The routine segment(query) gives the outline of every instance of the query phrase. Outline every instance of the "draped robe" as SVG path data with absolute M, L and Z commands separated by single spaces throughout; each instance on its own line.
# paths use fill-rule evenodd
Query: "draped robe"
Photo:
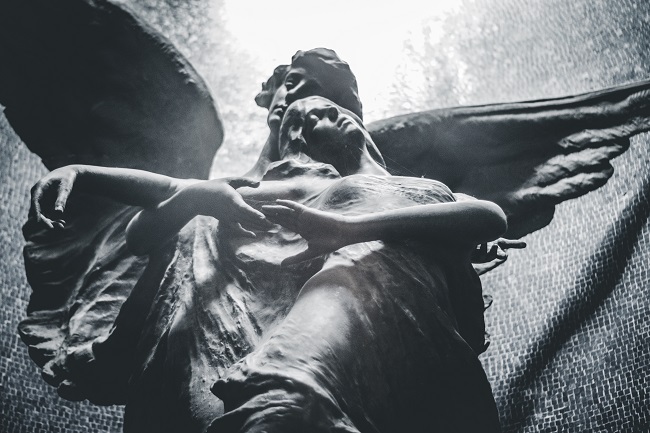
M 149 264 L 126 299 L 109 335 L 94 340 L 89 358 L 78 369 L 94 369 L 104 375 L 116 374 L 115 383 L 126 381 L 125 432 L 190 432 L 289 431 L 384 432 L 413 431 L 498 431 L 498 419 L 491 390 L 477 356 L 485 349 L 481 285 L 465 251 L 453 245 L 439 245 L 427 238 L 387 242 L 377 241 L 355 244 L 298 265 L 281 266 L 281 260 L 306 248 L 306 240 L 279 225 L 252 238 L 241 237 L 209 217 L 197 217 L 171 242 L 150 256 Z M 444 184 L 429 179 L 359 174 L 343 177 L 331 165 L 290 160 L 273 163 L 258 188 L 239 190 L 253 207 L 273 202 L 274 196 L 292 198 L 308 206 L 345 215 L 356 215 L 417 205 L 451 202 L 457 199 Z M 75 377 L 75 364 L 68 362 L 69 376 Z M 86 372 L 76 377 L 92 377 Z

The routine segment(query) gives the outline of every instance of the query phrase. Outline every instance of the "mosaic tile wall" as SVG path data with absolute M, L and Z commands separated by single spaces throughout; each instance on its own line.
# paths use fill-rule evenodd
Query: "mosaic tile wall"
M 650 138 L 648 134 L 635 138 L 629 151 L 614 161 L 615 175 L 604 189 L 559 206 L 554 221 L 548 227 L 527 237 L 528 249 L 512 253 L 508 263 L 484 278 L 484 290 L 494 296 L 494 304 L 486 313 L 492 344 L 482 359 L 492 383 L 505 432 L 650 432 L 650 400 L 647 392 L 650 381 L 650 225 Z M 364 93 L 364 67 L 355 67 L 356 50 L 332 45 L 357 69 L 368 121 L 408 111 L 453 105 L 538 98 L 580 92 L 650 77 L 650 4 L 644 0 L 600 1 L 457 0 L 452 7 L 436 14 L 420 13 L 421 21 L 404 36 L 399 56 L 387 60 L 389 79 L 381 91 Z M 24 315 L 29 293 L 22 266 L 20 228 L 27 210 L 29 188 L 45 171 L 37 158 L 30 154 L 1 117 L 0 124 L 0 288 L 2 303 L 0 310 L 0 432 L 120 432 L 122 409 L 63 401 L 40 378 L 17 335 L 16 325 Z M 260 35 L 260 54 L 242 44 L 243 36 L 233 31 L 238 11 L 227 1 L 132 0 L 126 3 L 178 45 L 214 89 L 227 127 L 228 138 L 214 166 L 214 174 L 241 172 L 250 164 L 264 135 L 263 115 L 251 102 L 260 82 L 278 61 L 286 62 L 295 49 L 312 47 L 289 43 L 270 53 Z M 373 47 L 369 33 L 353 41 L 381 61 L 381 47 Z M 273 18 L 272 10 L 250 11 L 251 19 L 260 14 Z M 271 26 L 259 29 L 261 34 L 281 31 Z

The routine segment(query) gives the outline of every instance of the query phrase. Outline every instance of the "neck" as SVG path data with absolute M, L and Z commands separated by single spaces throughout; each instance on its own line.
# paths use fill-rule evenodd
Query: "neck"
M 350 159 L 346 159 L 343 167 L 336 167 L 339 172 L 342 176 L 347 176 L 355 174 L 365 174 L 385 176 L 391 175 L 373 159 L 364 147 L 364 151 L 359 156 L 359 158 Z

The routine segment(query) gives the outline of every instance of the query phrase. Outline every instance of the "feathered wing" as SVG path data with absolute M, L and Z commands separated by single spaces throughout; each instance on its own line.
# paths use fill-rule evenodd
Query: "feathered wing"
M 552 219 L 555 205 L 594 190 L 605 184 L 614 171 L 609 161 L 629 148 L 629 137 L 650 129 L 650 80 L 574 96 L 543 100 L 433 110 L 394 117 L 369 124 L 368 129 L 393 173 L 434 178 L 445 183 L 453 190 L 498 203 L 507 214 L 509 226 L 507 237 L 517 238 L 547 225 Z
M 126 10 L 104 0 L 75 0 L 63 2 L 44 0 L 3 0 L 0 4 L 0 100 L 11 125 L 30 149 L 41 157 L 46 167 L 50 169 L 73 163 L 139 168 L 179 177 L 207 178 L 213 157 L 223 138 L 223 129 L 213 100 L 204 82 L 183 56 L 166 40 Z M 92 371 L 94 379 L 84 385 L 84 364 L 95 362 L 90 345 L 108 334 L 122 305 L 147 265 L 147 260 L 130 255 L 126 249 L 124 235 L 126 224 L 138 210 L 99 198 L 77 196 L 66 208 L 66 228 L 59 232 L 48 232 L 29 221 L 23 229 L 27 243 L 24 251 L 27 276 L 33 290 L 27 318 L 20 326 L 21 337 L 29 345 L 31 357 L 43 368 L 44 376 L 65 398 L 86 398 L 103 403 L 122 403 L 125 373 Z

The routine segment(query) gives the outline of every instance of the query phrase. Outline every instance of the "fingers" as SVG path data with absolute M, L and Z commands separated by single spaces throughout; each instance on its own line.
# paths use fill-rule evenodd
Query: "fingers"
M 266 219 L 262 221 L 256 219 L 244 218 L 239 218 L 238 223 L 247 229 L 258 231 L 265 231 L 269 230 L 272 226 L 271 222 Z
M 41 209 L 41 202 L 43 194 L 43 185 L 40 181 L 34 185 L 31 190 L 31 203 L 30 212 L 37 222 L 39 222 L 42 216 Z
M 226 223 L 227 228 L 232 231 L 234 232 L 234 234 L 239 236 L 251 238 L 256 238 L 256 234 L 253 232 L 242 227 L 241 224 L 237 223 Z
M 507 255 L 505 256 L 499 257 L 492 260 L 491 261 L 478 264 L 474 264 L 474 267 L 478 275 L 482 275 L 494 269 L 504 263 L 507 259 Z
M 274 223 L 287 228 L 295 232 L 298 225 L 298 218 L 299 214 L 293 209 L 284 206 L 276 205 L 263 205 L 262 210 L 269 220 Z
M 479 265 L 475 266 L 475 270 L 477 271 L 478 275 L 482 275 L 494 269 L 504 263 L 506 259 L 500 260 L 496 259 L 489 262 L 483 263 Z
M 52 220 L 44 215 L 42 203 L 44 202 L 48 188 L 51 187 L 51 182 L 47 181 L 40 181 L 31 189 L 31 196 L 30 217 L 34 219 L 37 224 L 42 224 L 50 229 L 61 228 L 65 225 L 65 221 L 61 220 Z M 57 201 L 58 203 L 58 196 Z
M 299 224 L 299 220 L 304 211 L 308 209 L 308 207 L 293 201 L 277 199 L 276 201 L 277 205 L 266 205 L 262 206 L 262 210 L 269 220 L 276 224 L 279 224 L 297 233 L 301 232 Z
M 266 215 L 270 215 L 274 216 L 275 215 L 296 216 L 297 212 L 295 209 L 292 209 L 282 205 L 262 205 L 262 212 Z
M 61 228 L 66 224 L 61 218 L 63 215 L 75 181 L 74 171 L 70 170 L 60 169 L 52 172 L 35 184 L 31 191 L 31 199 L 30 216 L 38 223 L 43 224 L 49 228 Z
M 271 222 L 265 219 L 261 220 L 256 216 L 252 216 L 248 214 L 243 213 L 238 215 L 233 218 L 232 222 L 236 222 L 240 224 L 244 227 L 251 230 L 261 231 L 265 231 L 271 228 L 272 226 Z
M 525 241 L 519 240 L 514 240 L 502 238 L 499 238 L 496 242 L 499 246 L 500 247 L 504 249 L 521 249 L 526 248 L 527 245 Z
M 236 189 L 242 187 L 250 187 L 255 188 L 259 186 L 260 182 L 252 179 L 241 177 L 235 177 L 231 178 L 226 178 L 226 182 L 231 186 Z
M 52 220 L 46 217 L 41 214 L 39 214 L 36 218 L 36 220 L 37 224 L 41 224 L 45 225 L 49 229 L 56 230 L 60 230 L 64 228 L 66 223 L 65 221 L 61 219 L 57 220 Z
M 513 240 L 504 238 L 500 238 L 492 242 L 480 244 L 473 253 L 472 260 L 475 263 L 485 263 L 494 260 L 504 260 L 507 256 L 507 249 L 521 249 L 526 248 L 527 245 L 525 241 L 519 240 Z M 490 245 L 489 250 L 488 249 L 488 244 Z
M 65 220 L 59 219 L 57 220 L 51 221 L 53 228 L 58 229 L 62 229 L 64 228 L 66 223 Z
M 298 211 L 289 207 L 277 204 L 266 204 L 262 207 L 262 211 L 266 215 L 292 215 L 297 216 Z
M 72 189 L 72 185 L 71 185 L 66 182 L 61 182 L 59 185 L 57 197 L 55 201 L 54 207 L 54 211 L 62 215 L 65 209 L 66 204 L 69 196 Z
M 54 226 L 52 221 L 46 217 L 39 213 L 38 215 L 37 213 L 37 222 L 43 223 L 44 224 L 50 229 L 54 229 Z
M 501 238 L 492 242 L 488 252 L 487 248 L 487 244 L 481 244 L 477 250 L 478 254 L 476 256 L 477 260 L 473 263 L 481 263 L 480 265 L 476 265 L 475 268 L 480 276 L 481 275 L 492 270 L 505 262 L 508 257 L 507 249 L 519 249 L 526 248 L 527 245 L 525 241 Z
M 505 262 L 508 258 L 508 256 L 507 255 L 496 258 L 488 263 L 487 263 L 489 270 L 491 270 L 499 266 Z
M 248 205 L 238 193 L 234 200 L 234 214 L 231 218 L 246 227 L 258 230 L 267 230 L 271 227 L 271 223 L 267 221 L 265 215 L 261 212 Z
M 300 213 L 308 209 L 308 207 L 296 202 L 290 200 L 278 199 L 276 203 L 282 206 L 284 206 L 294 210 L 300 212 Z

